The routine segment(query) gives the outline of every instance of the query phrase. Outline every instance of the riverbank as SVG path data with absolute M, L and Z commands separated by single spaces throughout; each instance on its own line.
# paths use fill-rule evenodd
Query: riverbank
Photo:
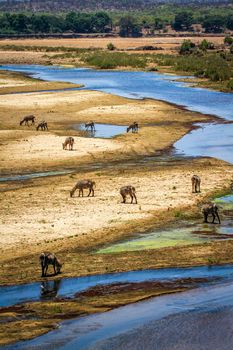
M 208 278 L 184 278 L 171 281 L 162 281 L 164 282 L 153 281 L 133 283 L 118 283 L 107 285 L 96 286 L 75 294 L 74 298 L 57 297 L 53 300 L 51 295 L 57 293 L 54 291 L 49 293 L 41 296 L 41 301 L 35 302 L 29 302 L 14 306 L 4 307 L 0 309 L 0 346 L 31 339 L 39 336 L 57 328 L 58 322 L 71 319 L 98 313 L 106 312 L 119 307 L 144 300 L 154 297 L 166 294 L 176 293 L 189 290 L 198 286 L 198 284 L 208 282 Z

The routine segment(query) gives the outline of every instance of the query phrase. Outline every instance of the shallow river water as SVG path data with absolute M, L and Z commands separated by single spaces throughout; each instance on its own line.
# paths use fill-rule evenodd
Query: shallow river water
M 202 88 L 194 87 L 190 87 L 190 85 L 176 80 L 183 77 L 172 75 L 147 72 L 107 71 L 98 71 L 90 69 L 70 68 L 57 67 L 33 65 L 2 65 L 0 69 L 5 69 L 28 73 L 37 78 L 52 81 L 63 81 L 75 83 L 84 84 L 86 89 L 96 90 L 135 99 L 152 98 L 174 103 L 185 107 L 190 110 L 213 115 L 223 118 L 229 121 L 233 121 L 233 94 L 214 91 Z M 191 156 L 213 156 L 233 163 L 233 142 L 232 138 L 233 130 L 233 125 L 229 124 L 216 125 L 214 124 L 201 124 L 202 129 L 194 131 L 180 140 L 175 146 L 178 153 Z

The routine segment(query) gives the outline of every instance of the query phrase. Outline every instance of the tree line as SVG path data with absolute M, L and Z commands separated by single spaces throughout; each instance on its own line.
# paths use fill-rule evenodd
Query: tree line
M 136 13 L 131 13 L 113 14 L 102 11 L 88 13 L 82 12 L 70 12 L 66 14 L 30 13 L 0 13 L 0 34 L 15 34 L 62 33 L 66 32 L 83 33 L 107 33 L 112 31 L 113 27 L 117 28 L 120 35 L 124 37 L 135 36 L 141 36 L 144 28 L 152 32 L 157 30 L 166 31 L 166 27 L 169 23 L 176 31 L 187 31 L 192 30 L 192 25 L 197 23 L 201 24 L 206 33 L 221 33 L 226 29 L 233 30 L 233 7 L 229 7 L 229 11 L 222 12 L 219 14 L 216 12 L 195 16 L 191 10 L 181 10 L 172 17 L 166 16 L 158 11 L 154 14 L 140 16 Z

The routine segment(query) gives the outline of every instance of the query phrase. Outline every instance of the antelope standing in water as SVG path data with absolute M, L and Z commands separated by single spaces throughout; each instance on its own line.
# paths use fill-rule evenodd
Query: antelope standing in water
M 66 138 L 64 143 L 62 143 L 63 149 L 64 150 L 68 149 L 67 148 L 67 146 L 69 146 L 69 150 L 73 150 L 74 140 L 74 138 L 72 137 L 68 137 Z
M 77 182 L 75 186 L 74 186 L 70 192 L 70 197 L 73 197 L 74 194 L 77 189 L 79 190 L 79 198 L 81 194 L 82 196 L 83 198 L 83 190 L 85 189 L 89 189 L 88 198 L 92 192 L 92 198 L 94 195 L 94 190 L 95 182 L 91 180 L 87 179 L 88 180 L 82 180 Z
M 90 131 L 93 133 L 95 130 L 95 124 L 92 120 L 91 122 L 85 124 L 85 129 L 88 130 L 89 130 L 90 127 Z
M 195 175 L 193 175 L 191 179 L 192 185 L 192 193 L 196 193 L 200 192 L 200 188 L 201 180 L 199 176 Z
M 127 129 L 127 134 L 131 129 L 132 131 L 132 133 L 137 133 L 139 128 L 138 124 L 139 123 L 135 122 L 134 123 L 128 126 Z
M 216 204 L 214 203 L 209 203 L 202 206 L 202 212 L 204 216 L 204 223 L 208 223 L 208 215 L 212 215 L 213 219 L 212 222 L 214 225 L 215 221 L 216 216 L 220 225 L 221 222 L 220 219 L 218 212 L 218 208 Z
M 47 122 L 43 121 L 41 122 L 37 125 L 36 131 L 37 129 L 37 132 L 40 128 L 42 131 L 48 130 L 48 126 Z
M 31 125 L 34 125 L 35 123 L 35 116 L 33 115 L 27 115 L 29 116 L 25 116 L 20 122 L 20 126 L 24 124 L 28 126 L 29 126 L 29 122 L 31 122 Z
M 136 193 L 135 187 L 134 187 L 130 185 L 126 186 L 120 188 L 120 193 L 122 197 L 123 201 L 122 203 L 126 203 L 126 198 L 128 194 L 131 198 L 131 203 L 132 205 L 134 198 L 135 200 L 135 204 L 137 204 L 137 198 L 135 193 Z
M 48 266 L 51 265 L 53 266 L 54 270 L 54 275 L 59 274 L 62 266 L 61 262 L 58 259 L 55 255 L 55 254 L 47 252 L 48 253 L 41 253 L 40 257 L 39 258 L 41 265 L 42 273 L 42 277 L 45 277 L 47 274 Z

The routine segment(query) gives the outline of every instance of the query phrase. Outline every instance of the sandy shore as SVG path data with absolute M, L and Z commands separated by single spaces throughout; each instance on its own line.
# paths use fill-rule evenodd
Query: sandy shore
M 144 100 L 132 100 L 96 91 L 65 91 L 61 92 L 38 92 L 10 95 L 0 95 L 0 114 L 1 122 L 0 127 L 1 149 L 0 167 L 3 174 L 39 171 L 68 167 L 77 167 L 82 164 L 104 161 L 105 162 L 120 160 L 154 154 L 167 148 L 191 129 L 194 122 L 211 120 L 210 118 L 197 113 L 190 112 L 169 104 L 160 101 Z M 73 125 L 88 122 L 92 120 L 101 123 L 107 123 L 126 126 L 137 120 L 141 129 L 138 134 L 122 134 L 111 140 L 103 139 L 83 138 L 83 133 L 73 129 Z M 36 125 L 41 120 L 47 120 L 50 132 L 37 132 L 35 126 L 19 126 L 19 122 L 24 116 L 30 114 L 36 115 Z M 72 135 L 75 139 L 75 146 L 73 152 L 61 150 L 66 135 Z M 14 105 L 11 104 L 14 98 Z

